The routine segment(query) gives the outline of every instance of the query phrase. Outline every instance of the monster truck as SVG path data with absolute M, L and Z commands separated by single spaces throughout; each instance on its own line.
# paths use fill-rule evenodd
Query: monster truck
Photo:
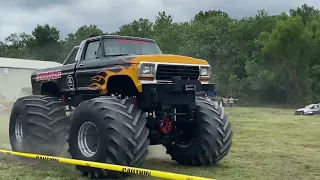
M 74 47 L 68 55 L 62 66 L 48 69 L 36 70 L 31 77 L 33 95 L 22 97 L 15 102 L 10 119 L 10 140 L 13 151 L 30 152 L 51 155 L 57 155 L 63 150 L 65 143 L 69 145 L 69 152 L 73 159 L 78 159 L 137 167 L 141 165 L 148 153 L 148 146 L 162 144 L 167 150 L 172 159 L 183 165 L 205 166 L 215 164 L 226 156 L 231 148 L 233 132 L 228 117 L 223 108 L 217 102 L 206 99 L 201 94 L 214 89 L 214 84 L 209 83 L 211 68 L 207 61 L 190 57 L 167 54 L 163 54 L 154 40 L 136 37 L 108 35 L 102 35 L 83 40 L 79 46 Z M 76 166 L 77 169 L 90 178 L 118 178 L 126 176 L 126 172 L 117 172 L 81 166 Z M 71 115 L 67 116 L 65 110 L 67 106 L 74 110 Z

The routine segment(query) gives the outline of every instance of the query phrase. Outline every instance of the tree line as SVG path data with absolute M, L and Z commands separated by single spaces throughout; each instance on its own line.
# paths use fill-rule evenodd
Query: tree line
M 120 27 L 118 31 L 110 33 L 105 32 L 95 25 L 86 25 L 79 27 L 75 33 L 69 33 L 65 39 L 61 39 L 57 28 L 46 24 L 37 26 L 31 34 L 23 33 L 19 34 L 14 33 L 5 38 L 4 42 L 0 42 L 0 56 L 5 57 L 42 60 L 62 62 L 73 46 L 77 45 L 83 40 L 93 35 L 112 34 L 143 37 L 155 39 L 164 53 L 190 56 L 207 60 L 212 65 L 212 80 L 217 86 L 218 94 L 222 96 L 230 96 L 240 99 L 239 103 L 250 104 L 281 104 L 300 105 L 310 103 L 320 103 L 320 11 L 311 6 L 305 4 L 296 9 L 292 9 L 287 13 L 282 13 L 278 15 L 270 15 L 264 10 L 259 10 L 255 16 L 238 19 L 231 18 L 228 14 L 219 10 L 201 11 L 194 16 L 192 20 L 185 22 L 175 22 L 172 16 L 164 12 L 159 12 L 154 21 L 141 18 L 133 21 Z

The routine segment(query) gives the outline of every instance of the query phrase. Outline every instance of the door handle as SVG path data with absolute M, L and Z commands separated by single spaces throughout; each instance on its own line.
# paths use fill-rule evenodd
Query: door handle
M 79 66 L 83 66 L 83 64 L 79 64 Z

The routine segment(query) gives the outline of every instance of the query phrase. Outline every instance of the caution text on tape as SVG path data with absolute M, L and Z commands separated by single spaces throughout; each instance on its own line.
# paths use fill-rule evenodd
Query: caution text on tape
M 84 166 L 103 169 L 122 172 L 127 173 L 141 175 L 145 176 L 149 176 L 167 179 L 178 180 L 215 180 L 211 178 L 206 178 L 194 176 L 185 175 L 181 174 L 167 172 L 154 170 L 124 166 L 111 164 L 102 163 L 73 159 L 58 157 L 41 155 L 37 154 L 26 153 L 10 151 L 6 150 L 0 150 L 0 153 L 5 153 L 7 154 L 19 156 L 31 158 L 44 160 L 57 162 L 76 165 Z

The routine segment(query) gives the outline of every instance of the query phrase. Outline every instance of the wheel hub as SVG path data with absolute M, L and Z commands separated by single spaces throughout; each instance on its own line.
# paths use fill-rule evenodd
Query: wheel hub
M 176 142 L 174 143 L 178 146 L 184 148 L 189 146 L 193 143 L 196 133 L 196 127 L 195 129 L 196 124 L 192 123 L 188 124 L 181 125 L 183 126 L 179 128 L 178 129 L 178 138 Z
M 97 127 L 94 123 L 90 122 L 84 122 L 79 129 L 78 134 L 78 138 L 77 136 L 78 142 L 78 146 L 80 151 L 83 155 L 87 157 L 91 157 L 95 155 L 97 153 L 99 146 L 100 137 L 99 136 L 99 132 Z

